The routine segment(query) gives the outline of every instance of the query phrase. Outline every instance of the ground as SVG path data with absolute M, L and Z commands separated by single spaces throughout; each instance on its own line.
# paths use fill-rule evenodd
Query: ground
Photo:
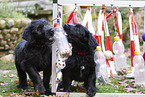
M 29 78 L 28 79 L 29 85 L 27 89 L 20 89 L 16 87 L 17 83 L 18 83 L 18 79 L 16 70 L 14 62 L 6 62 L 0 61 L 0 97 L 3 96 L 3 97 L 8 96 L 25 95 L 35 97 L 39 95 L 38 91 L 36 94 L 34 91 L 33 82 L 32 84 Z M 137 89 L 134 84 L 135 83 L 134 79 L 129 79 L 122 76 L 118 77 L 116 77 L 114 78 L 110 77 L 109 79 L 109 83 L 106 85 L 99 85 L 99 84 L 96 80 L 96 85 L 99 89 L 98 93 L 134 93 L 145 94 L 145 89 Z M 83 87 L 83 83 L 74 82 L 72 86 L 72 91 L 75 92 L 85 92 L 85 89 Z M 40 73 L 43 78 L 42 72 L 40 72 Z M 130 62 L 130 59 L 128 59 L 128 62 Z M 60 91 L 62 90 L 57 90 Z

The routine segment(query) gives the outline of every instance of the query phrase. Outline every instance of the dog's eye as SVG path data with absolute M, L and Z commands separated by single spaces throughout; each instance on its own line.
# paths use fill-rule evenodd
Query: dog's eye
M 54 35 L 54 29 L 50 29 L 49 32 L 51 35 Z

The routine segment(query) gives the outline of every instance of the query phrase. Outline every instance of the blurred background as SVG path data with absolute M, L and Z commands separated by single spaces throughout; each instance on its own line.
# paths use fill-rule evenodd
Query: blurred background
M 51 0 L 0 0 L 0 56 L 1 56 L 5 54 L 13 52 L 13 50 L 17 43 L 22 40 L 21 37 L 21 33 L 23 30 L 23 28 L 33 20 L 37 19 L 44 18 L 49 21 L 49 22 L 52 27 L 53 18 L 52 20 L 53 8 L 53 1 Z M 120 12 L 121 12 L 122 18 L 123 38 L 123 42 L 125 46 L 126 52 L 128 51 L 129 53 L 130 43 L 130 37 L 129 18 L 129 7 L 118 7 Z M 144 32 L 144 9 L 135 7 L 133 9 L 137 23 L 138 29 L 139 37 L 141 48 L 140 48 L 142 52 L 143 46 L 142 48 L 143 42 L 141 37 Z M 115 20 L 116 22 L 115 13 L 108 21 L 109 33 L 110 31 L 111 41 L 112 45 L 113 45 L 116 27 L 115 29 Z M 91 6 L 92 10 L 93 26 L 97 34 L 97 25 L 99 10 L 102 8 L 99 6 Z M 66 23 L 68 17 L 71 12 L 72 11 L 73 11 L 74 6 L 69 6 L 63 6 L 63 24 Z M 85 6 L 77 6 L 78 10 L 78 14 L 77 15 L 80 23 L 82 22 L 87 9 L 87 7 Z M 110 6 L 111 7 L 106 7 L 106 15 L 108 15 L 114 8 Z

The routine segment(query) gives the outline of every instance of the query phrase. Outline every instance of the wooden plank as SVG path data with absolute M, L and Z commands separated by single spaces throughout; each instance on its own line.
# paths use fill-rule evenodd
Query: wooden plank
M 36 10 L 35 13 L 42 14 L 52 14 L 52 10 Z
M 83 3 L 82 0 L 58 0 L 58 4 L 65 5 L 76 4 L 82 6 L 93 6 L 95 3 L 95 6 L 102 6 L 102 4 L 105 4 L 107 6 L 111 6 L 113 3 L 113 6 L 125 7 L 129 7 L 130 4 L 132 7 L 144 7 L 145 3 L 145 1 L 133 0 L 134 1 L 128 0 L 130 1 L 126 0 L 122 1 L 123 0 L 83 0 Z
M 55 41 L 52 45 L 52 92 L 55 93 L 56 93 L 56 43 Z M 57 6 L 58 8 L 57 4 L 58 3 L 53 3 L 53 19 L 57 18 Z M 54 23 L 58 22 L 56 21 L 58 20 L 54 20 L 53 23 L 54 26 Z
M 139 94 L 125 93 L 95 93 L 97 94 L 93 97 L 145 97 L 145 94 Z M 59 97 L 87 97 L 89 96 L 85 93 L 81 93 L 71 92 L 70 93 L 64 92 L 56 92 L 56 96 Z

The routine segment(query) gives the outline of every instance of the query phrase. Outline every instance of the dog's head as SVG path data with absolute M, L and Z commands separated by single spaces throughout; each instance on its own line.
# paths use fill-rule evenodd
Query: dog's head
M 53 43 L 54 39 L 53 37 L 54 35 L 54 31 L 53 27 L 49 26 L 49 24 L 46 20 L 42 19 L 38 20 L 36 20 L 32 21 L 29 25 L 28 24 L 22 33 L 22 38 L 26 40 L 31 43 L 36 44 L 34 43 L 39 44 L 45 44 L 47 42 L 51 43 L 49 44 Z
M 73 44 L 71 45 L 75 45 L 85 48 L 83 47 L 87 47 L 91 50 L 95 50 L 95 49 L 97 46 L 98 45 L 95 38 L 94 38 L 87 28 L 80 24 L 65 24 L 63 27 L 67 35 L 68 39 L 69 42 Z

